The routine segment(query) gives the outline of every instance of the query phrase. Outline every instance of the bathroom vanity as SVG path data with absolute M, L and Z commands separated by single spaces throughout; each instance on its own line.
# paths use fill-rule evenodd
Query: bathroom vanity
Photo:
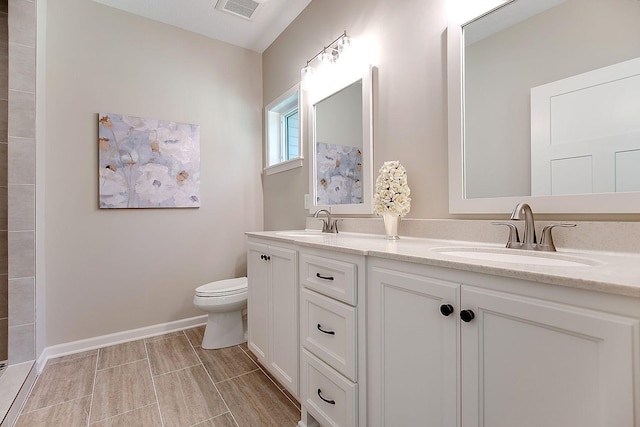
M 407 237 L 393 243 L 378 235 L 351 233 L 330 234 L 313 231 L 249 233 L 249 347 L 276 378 L 299 378 L 299 388 L 283 382 L 302 404 L 301 427 L 322 426 L 524 426 L 640 426 L 640 278 L 636 275 L 639 256 L 629 253 L 561 252 L 552 254 L 504 249 L 497 245 Z M 287 254 L 287 261 L 276 261 L 270 271 L 254 267 L 255 255 L 271 254 L 271 263 L 279 250 Z M 272 288 L 285 283 L 289 293 L 275 293 Z M 299 362 L 285 367 L 278 359 Z M 289 323 L 272 320 L 284 315 Z

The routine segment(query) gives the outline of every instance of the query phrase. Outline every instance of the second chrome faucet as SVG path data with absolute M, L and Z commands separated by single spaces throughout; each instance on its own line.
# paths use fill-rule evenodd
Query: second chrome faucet
M 524 228 L 522 241 L 520 241 L 518 230 L 515 224 L 511 222 L 494 222 L 495 225 L 505 225 L 509 227 L 510 231 L 508 241 L 506 245 L 507 248 L 548 251 L 556 251 L 552 236 L 552 229 L 555 227 L 575 227 L 577 224 L 554 224 L 545 226 L 542 231 L 542 236 L 539 243 L 536 236 L 534 215 L 530 206 L 526 203 L 518 203 L 513 210 L 509 219 L 519 221 L 524 220 Z
M 324 209 L 320 209 L 314 213 L 313 218 L 319 218 L 320 213 L 325 213 L 327 217 L 326 219 L 322 218 L 323 224 L 322 233 L 338 233 L 337 219 L 332 219 L 331 214 L 328 210 Z

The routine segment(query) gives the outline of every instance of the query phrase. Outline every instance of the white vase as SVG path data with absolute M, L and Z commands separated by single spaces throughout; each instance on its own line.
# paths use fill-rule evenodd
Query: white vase
M 395 240 L 399 239 L 398 232 L 398 225 L 400 217 L 389 213 L 384 213 L 383 216 L 385 231 L 386 239 L 391 240 Z

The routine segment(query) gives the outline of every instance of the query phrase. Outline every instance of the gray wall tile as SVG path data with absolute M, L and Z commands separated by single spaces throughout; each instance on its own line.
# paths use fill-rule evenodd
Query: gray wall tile
M 0 16 L 0 55 L 8 55 L 8 15 L 3 12 Z
M 0 184 L 0 230 L 8 230 L 8 187 Z
M 0 318 L 6 318 L 8 315 L 8 278 L 7 274 L 0 274 Z
M 0 321 L 0 361 L 4 361 L 8 359 L 8 332 L 7 319 L 3 317 Z
M 8 99 L 8 91 L 9 59 L 7 55 L 0 54 L 0 99 Z
M 12 231 L 8 233 L 8 261 L 9 267 L 8 269 L 9 279 L 35 276 L 35 233 L 32 231 Z
M 11 184 L 9 188 L 7 200 L 8 200 L 8 231 L 26 231 L 35 229 L 35 185 L 17 185 Z M 0 205 L 0 212 L 2 212 L 2 208 Z
M 34 305 L 35 297 L 35 281 L 33 277 L 14 279 L 8 281 L 9 309 L 9 327 L 19 326 L 35 322 Z
M 35 2 L 24 0 L 9 0 L 8 8 L 10 18 L 8 24 L 9 43 L 16 43 L 32 47 L 36 47 L 36 35 L 35 31 L 36 25 L 36 6 Z
M 8 168 L 8 143 L 4 142 L 0 142 L 0 185 L 8 185 L 8 174 L 7 176 Z
M 8 328 L 8 343 L 9 349 L 8 353 L 9 364 L 15 364 L 36 359 L 35 358 L 35 324 L 27 324 Z
M 36 146 L 35 139 L 31 138 L 21 138 L 11 137 L 8 144 L 7 161 L 8 166 L 6 173 L 8 173 L 6 184 L 35 184 L 35 154 Z
M 9 102 L 11 106 L 8 115 L 8 135 L 16 137 L 35 138 L 35 94 L 33 93 L 9 90 Z
M 9 46 L 9 53 L 10 61 L 8 64 L 8 89 L 30 92 L 35 92 L 35 48 L 11 43 Z M 2 94 L 2 82 L 0 82 L 0 97 Z M 0 60 L 0 67 L 3 65 Z M 2 78 L 2 74 L 0 74 L 0 79 Z
M 0 142 L 8 142 L 8 100 L 0 100 Z
M 0 273 L 3 274 L 8 272 L 8 232 L 0 230 Z

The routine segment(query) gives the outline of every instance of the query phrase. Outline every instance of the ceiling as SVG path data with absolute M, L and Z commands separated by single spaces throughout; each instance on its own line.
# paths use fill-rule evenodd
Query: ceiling
M 99 3 L 134 14 L 190 31 L 208 37 L 262 53 L 286 28 L 302 11 L 312 0 L 270 0 L 259 4 L 250 20 L 216 9 L 217 2 L 225 0 L 93 0 Z

